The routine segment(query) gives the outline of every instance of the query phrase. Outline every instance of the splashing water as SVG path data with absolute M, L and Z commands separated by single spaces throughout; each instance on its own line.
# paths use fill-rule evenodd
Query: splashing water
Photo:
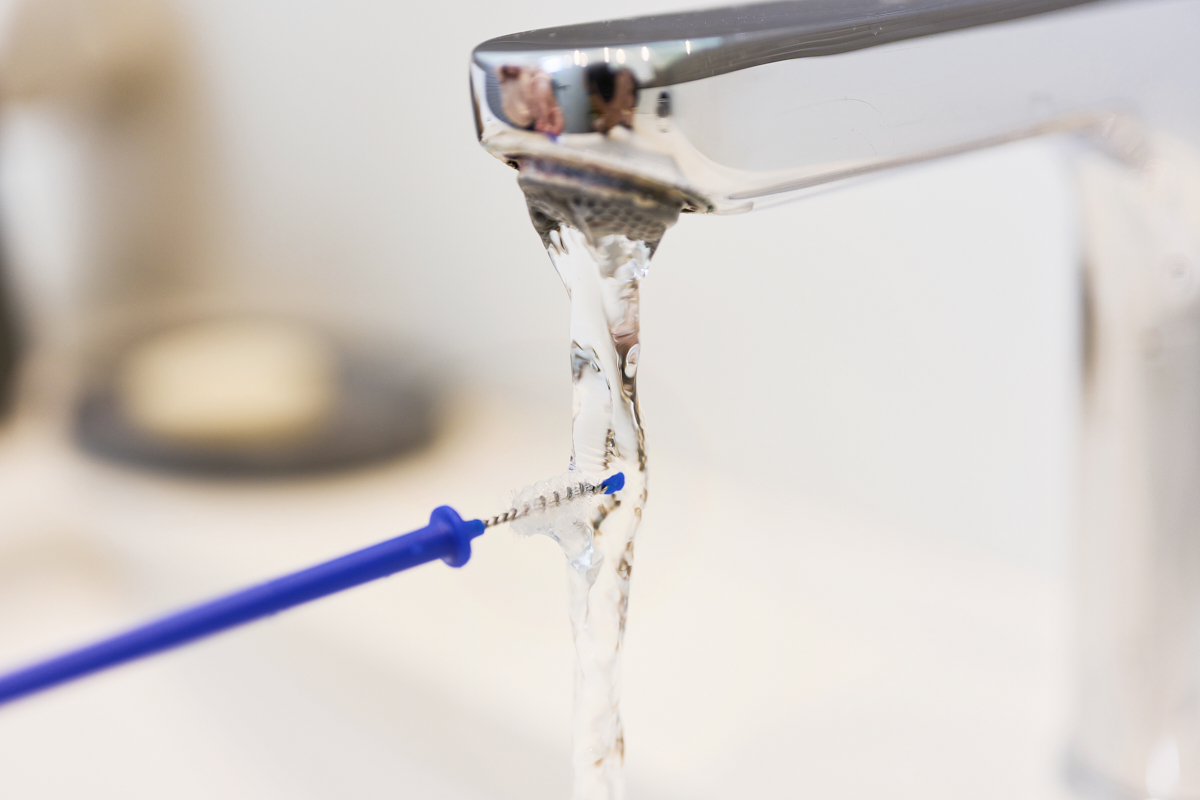
M 606 484 L 586 476 L 580 470 L 572 469 L 565 475 L 537 483 L 513 494 L 509 510 L 489 520 L 487 524 L 498 524 L 509 520 L 515 533 L 526 535 L 542 534 L 550 537 L 562 548 L 569 564 L 577 569 L 588 570 L 595 564 L 594 536 L 591 520 L 599 505 L 599 498 L 611 493 Z M 620 476 L 623 483 L 623 473 L 616 473 L 613 477 Z

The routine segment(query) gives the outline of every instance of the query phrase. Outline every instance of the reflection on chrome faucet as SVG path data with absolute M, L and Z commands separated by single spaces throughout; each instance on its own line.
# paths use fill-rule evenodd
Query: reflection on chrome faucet
M 502 114 L 508 122 L 518 128 L 554 135 L 562 133 L 564 125 L 562 111 L 555 96 L 553 82 L 549 74 L 539 68 L 505 65 L 495 71 L 500 84 Z
M 1077 790 L 1094 797 L 1170 799 L 1200 797 L 1200 490 L 1200 222 L 1200 99 L 1194 83 L 1200 72 L 1200 1 L 1097 2 L 1093 0 L 800 0 L 538 30 L 494 39 L 475 48 L 470 69 L 478 134 L 484 149 L 519 170 L 535 225 L 549 243 L 564 221 L 590 237 L 618 234 L 654 247 L 679 212 L 739 213 L 803 196 L 811 188 L 1032 136 L 1070 133 L 1083 206 L 1087 322 L 1078 560 L 1078 705 L 1069 771 Z
M 593 129 L 601 133 L 606 133 L 619 125 L 629 129 L 633 129 L 633 114 L 637 103 L 638 93 L 637 80 L 629 69 L 611 70 L 607 65 L 598 64 L 589 67 L 586 74 L 589 99 L 594 118 Z

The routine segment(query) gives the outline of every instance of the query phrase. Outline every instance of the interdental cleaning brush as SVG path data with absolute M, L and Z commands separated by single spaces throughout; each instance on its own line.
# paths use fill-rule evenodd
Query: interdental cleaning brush
M 555 514 L 578 513 L 583 501 L 615 493 L 624 486 L 624 474 L 619 472 L 594 484 L 572 472 L 515 493 L 511 508 L 489 519 L 464 521 L 454 509 L 444 505 L 434 510 L 426 527 L 317 565 L 177 612 L 120 634 L 0 676 L 0 705 L 8 702 L 131 661 L 171 649 L 284 610 L 439 558 L 455 568 L 465 565 L 471 556 L 471 541 L 493 526 L 514 522 L 525 525 L 524 532 L 545 532 L 557 539 Z

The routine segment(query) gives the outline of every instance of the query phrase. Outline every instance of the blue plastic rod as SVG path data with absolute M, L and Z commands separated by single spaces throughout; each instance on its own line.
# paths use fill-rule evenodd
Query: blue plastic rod
M 481 520 L 464 521 L 451 507 L 443 506 L 434 510 L 427 527 L 312 567 L 191 608 L 99 642 L 0 677 L 0 704 L 127 662 L 173 648 L 201 638 L 370 581 L 440 558 L 456 568 L 465 564 L 471 555 L 470 541 L 484 532 L 485 526 Z

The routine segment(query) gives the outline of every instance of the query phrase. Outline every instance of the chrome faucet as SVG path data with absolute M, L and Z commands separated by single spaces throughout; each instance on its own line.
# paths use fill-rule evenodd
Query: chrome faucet
M 1076 535 L 1077 656 L 1075 725 L 1067 762 L 1074 787 L 1089 798 L 1200 798 L 1200 46 L 1200 0 L 788 0 L 779 2 L 545 29 L 492 39 L 475 48 L 470 69 L 477 131 L 484 149 L 517 169 L 535 225 L 545 238 L 564 221 L 592 235 L 621 232 L 655 246 L 680 213 L 738 213 L 801 197 L 817 187 L 1028 137 L 1056 134 L 1069 138 L 1080 191 L 1084 259 L 1080 278 L 1085 298 L 1080 496 Z

